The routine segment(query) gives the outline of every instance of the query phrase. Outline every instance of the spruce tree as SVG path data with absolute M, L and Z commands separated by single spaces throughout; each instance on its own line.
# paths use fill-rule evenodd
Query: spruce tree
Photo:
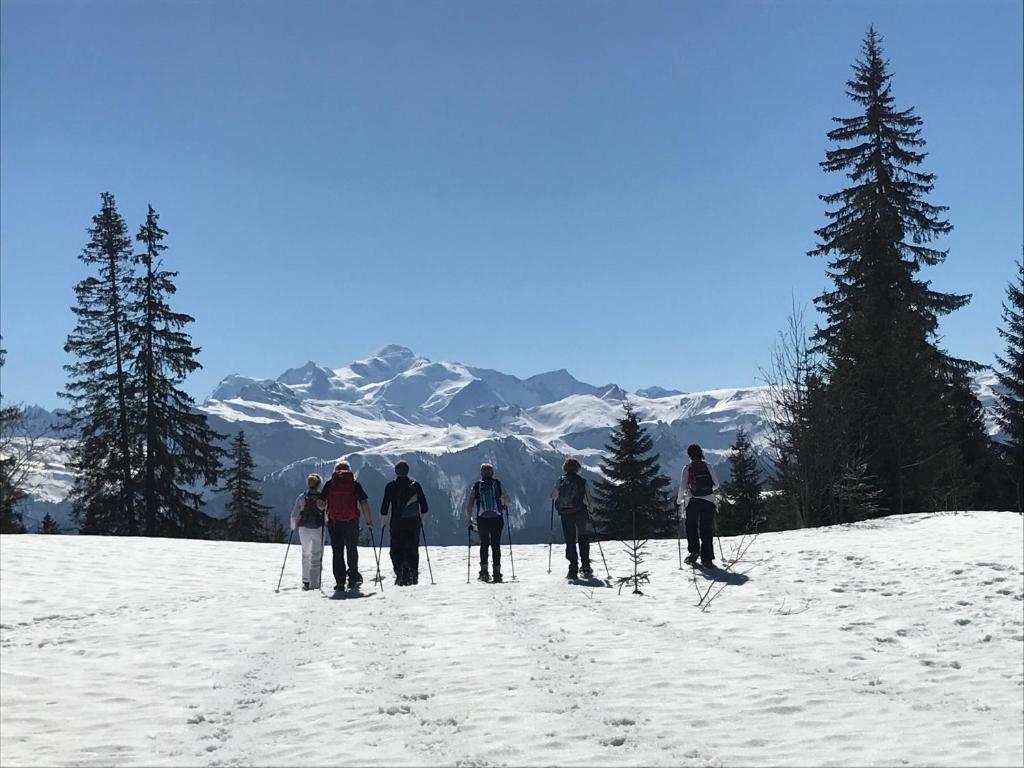
M 652 454 L 653 442 L 641 425 L 631 405 L 627 402 L 624 415 L 612 432 L 601 467 L 605 479 L 595 483 L 595 508 L 594 517 L 600 534 L 623 541 L 627 540 L 669 537 L 675 535 L 676 515 L 674 504 L 666 493 L 671 481 L 661 473 L 658 454 Z M 636 528 L 634 533 L 633 516 L 635 512 Z
M 224 531 L 228 539 L 240 541 L 265 541 L 267 537 L 267 516 L 270 510 L 261 503 L 262 495 L 255 487 L 256 479 L 253 474 L 254 464 L 243 430 L 239 432 L 232 441 L 228 456 L 231 464 L 224 473 L 225 486 L 221 490 L 230 493 L 230 499 L 225 507 Z
M 61 527 L 52 517 L 48 511 L 42 521 L 38 532 L 42 534 L 61 534 L 62 532 Z
M 97 272 L 75 285 L 76 303 L 72 310 L 78 320 L 64 347 L 75 359 L 63 367 L 70 377 L 62 396 L 69 401 L 68 426 L 77 430 L 78 438 L 71 444 L 69 465 L 76 476 L 70 496 L 74 516 L 84 534 L 137 534 L 134 475 L 137 464 L 138 409 L 128 375 L 129 362 L 137 356 L 128 337 L 128 306 L 133 277 L 131 241 L 112 194 L 103 192 L 101 208 L 88 231 L 90 238 L 80 255 L 81 262 Z
M 1003 303 L 1002 319 L 1005 325 L 998 332 L 1006 343 L 1006 357 L 996 356 L 1000 369 L 995 373 L 1001 390 L 997 392 L 996 414 L 1003 436 L 1007 458 L 1016 492 L 1016 510 L 1024 513 L 1024 429 L 1024 260 L 1017 263 L 1017 279 L 1009 283 L 1007 290 L 1007 301 Z
M 205 533 L 202 493 L 195 489 L 200 482 L 208 485 L 216 482 L 223 452 L 215 442 L 223 438 L 210 429 L 205 415 L 196 410 L 194 401 L 180 386 L 188 375 L 201 367 L 196 358 L 200 350 L 194 346 L 185 328 L 195 320 L 189 315 L 173 311 L 168 302 L 176 291 L 174 280 L 179 273 L 162 269 L 163 240 L 167 232 L 159 226 L 159 216 L 150 205 L 146 219 L 135 238 L 145 249 L 137 258 L 142 270 L 132 284 L 132 346 L 139 351 L 131 369 L 143 400 L 142 425 L 144 437 L 143 471 L 139 481 L 146 535 L 199 537 Z
M 271 543 L 285 543 L 288 539 L 288 534 L 282 522 L 280 517 L 274 516 L 269 522 L 265 530 L 265 540 Z M 369 541 L 365 541 L 360 540 L 360 546 L 369 546 Z M 361 528 L 361 536 L 364 529 Z
M 23 461 L 19 460 L 20 446 L 16 445 L 24 418 L 23 408 L 19 405 L 3 405 L 0 398 L 0 533 L 25 533 L 23 516 L 17 506 L 27 495 L 23 489 L 25 476 Z M 0 369 L 4 365 L 6 358 L 6 350 L 0 348 Z
M 922 268 L 940 264 L 948 253 L 931 247 L 931 240 L 952 230 L 944 215 L 946 208 L 926 201 L 936 176 L 918 169 L 926 156 L 922 151 L 921 121 L 912 108 L 897 110 L 891 88 L 891 76 L 877 32 L 870 28 L 846 91 L 861 113 L 834 119 L 838 125 L 827 137 L 840 146 L 827 151 L 822 166 L 827 172 L 845 172 L 852 185 L 821 198 L 828 207 L 828 224 L 816 232 L 820 242 L 810 255 L 829 257 L 828 274 L 834 286 L 815 300 L 826 321 L 813 337 L 826 357 L 827 392 L 838 433 L 834 446 L 839 466 L 856 464 L 857 445 L 864 445 L 864 474 L 881 488 L 883 503 L 897 513 L 931 508 L 933 491 L 954 452 L 946 394 L 954 375 L 976 369 L 976 364 L 952 358 L 937 346 L 938 319 L 968 304 L 970 296 L 938 292 L 919 274 Z
M 763 481 L 757 458 L 752 445 L 744 429 L 739 427 L 728 457 L 731 473 L 731 479 L 722 485 L 728 500 L 728 510 L 723 521 L 723 532 L 730 534 L 756 532 L 764 521 L 765 505 L 761 495 Z

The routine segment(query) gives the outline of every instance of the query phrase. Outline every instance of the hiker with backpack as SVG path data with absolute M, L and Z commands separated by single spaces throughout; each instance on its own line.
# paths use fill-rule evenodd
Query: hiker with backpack
M 323 547 L 323 534 L 324 514 L 319 504 L 322 479 L 318 474 L 310 474 L 307 478 L 307 490 L 299 495 L 295 502 L 290 517 L 291 531 L 298 530 L 302 553 L 302 590 L 320 589 Z
M 419 538 L 424 516 L 428 510 L 428 504 L 420 484 L 409 477 L 409 464 L 400 460 L 394 467 L 396 478 L 385 487 L 380 513 L 382 521 L 392 513 L 390 525 L 390 554 L 398 587 L 418 584 Z
M 593 573 L 590 562 L 590 551 L 589 544 L 593 529 L 591 518 L 593 503 L 585 478 L 579 475 L 581 467 L 580 462 L 574 458 L 568 458 L 563 465 L 563 472 L 550 494 L 560 518 L 566 547 L 565 556 L 570 563 L 566 579 L 577 579 L 581 574 L 584 579 L 592 579 Z
M 348 462 L 341 461 L 336 464 L 334 472 L 321 491 L 321 508 L 326 508 L 333 555 L 333 570 L 335 581 L 335 592 L 346 588 L 346 580 L 349 589 L 354 589 L 362 585 L 363 579 L 358 569 L 358 546 L 360 509 L 368 527 L 372 527 L 368 496 L 356 480 Z
M 509 498 L 503 491 L 500 480 L 494 477 L 494 468 L 491 464 L 485 463 L 480 466 L 480 478 L 471 488 L 466 510 L 468 528 L 470 532 L 474 529 L 473 512 L 475 508 L 477 518 L 476 527 L 480 536 L 480 565 L 479 580 L 499 583 L 503 580 L 500 562 L 500 542 L 504 524 L 503 509 L 508 506 Z M 488 573 L 488 553 L 489 549 L 493 566 L 493 575 Z
M 690 461 L 683 469 L 677 501 L 684 506 L 688 553 L 685 563 L 695 565 L 699 557 L 702 566 L 709 567 L 714 564 L 714 540 L 715 518 L 718 500 L 716 492 L 720 487 L 712 467 L 705 461 L 703 451 L 699 445 L 691 443 L 686 450 Z

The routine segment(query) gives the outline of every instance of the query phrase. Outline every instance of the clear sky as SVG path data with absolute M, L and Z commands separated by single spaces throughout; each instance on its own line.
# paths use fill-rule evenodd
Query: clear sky
M 939 176 L 932 202 L 950 205 L 949 260 L 927 274 L 940 289 L 974 293 L 974 303 L 941 326 L 948 350 L 989 364 L 998 349 L 999 306 L 1024 244 L 1022 186 L 1022 4 L 1019 0 L 954 2 L 455 2 L 215 2 L 2 0 L 0 104 L 0 327 L 9 356 L 1 380 L 4 397 L 54 407 L 63 381 L 64 339 L 72 327 L 72 286 L 84 274 L 77 259 L 102 191 L 112 191 L 134 234 L 151 202 L 169 233 L 166 264 L 181 271 L 175 308 L 191 313 L 204 367 L 186 386 L 202 400 L 227 373 L 272 377 L 309 359 L 337 367 L 393 341 L 434 359 L 454 359 L 523 376 L 562 366 L 595 385 L 613 381 L 629 389 L 654 384 L 688 390 L 754 383 L 793 300 L 806 304 L 826 286 L 823 260 L 806 257 L 825 212 L 816 195 L 837 189 L 845 179 L 820 171 L 831 116 L 852 113 L 843 86 L 870 22 L 884 35 L 898 106 L 916 106 L 928 142 L 926 168 Z

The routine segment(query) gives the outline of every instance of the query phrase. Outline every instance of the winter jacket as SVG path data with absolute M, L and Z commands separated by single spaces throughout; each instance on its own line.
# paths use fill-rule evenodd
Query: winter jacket
M 717 506 L 718 502 L 718 492 L 720 488 L 719 482 L 711 464 L 705 461 L 711 476 L 714 490 L 712 494 L 703 496 L 693 496 L 690 491 L 689 481 L 692 462 L 689 463 L 683 468 L 681 480 L 677 497 L 677 501 L 685 507 L 691 498 L 697 498 L 711 503 Z
M 306 504 L 307 497 L 307 493 L 303 492 L 297 497 L 290 516 L 291 529 L 294 530 L 299 527 L 299 521 Z M 321 527 L 323 520 L 323 512 L 318 510 L 319 515 L 317 519 L 319 521 L 319 525 L 308 525 L 308 523 L 302 527 L 317 528 Z M 319 498 L 319 492 L 313 491 L 308 493 L 315 499 Z
M 399 477 L 387 484 L 384 493 L 380 513 L 381 517 L 387 516 L 391 511 L 395 511 L 396 517 L 413 518 L 427 513 L 428 505 L 422 489 L 419 483 L 407 477 Z M 415 495 L 418 505 L 410 503 Z

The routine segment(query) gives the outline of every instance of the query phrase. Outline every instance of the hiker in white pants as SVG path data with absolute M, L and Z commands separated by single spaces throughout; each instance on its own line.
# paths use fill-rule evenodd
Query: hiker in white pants
M 310 474 L 307 479 L 307 491 L 299 495 L 293 507 L 290 518 L 292 531 L 298 529 L 302 552 L 302 572 L 303 590 L 320 589 L 323 548 L 323 535 L 324 513 L 318 505 L 322 480 L 318 474 Z

